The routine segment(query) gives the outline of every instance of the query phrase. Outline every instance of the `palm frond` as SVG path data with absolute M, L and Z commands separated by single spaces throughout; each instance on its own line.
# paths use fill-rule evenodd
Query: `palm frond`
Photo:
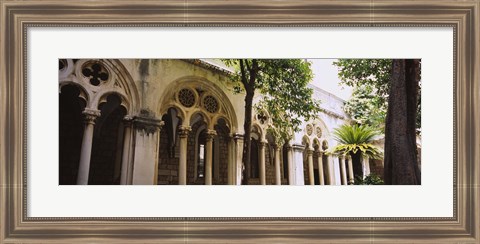
M 366 126 L 352 125 L 343 125 L 333 131 L 334 137 L 339 143 L 338 145 L 334 147 L 331 151 L 332 154 L 346 155 L 351 153 L 355 154 L 359 151 L 364 155 L 374 159 L 379 159 L 383 157 L 383 154 L 380 149 L 372 144 L 373 138 L 379 134 L 375 129 Z

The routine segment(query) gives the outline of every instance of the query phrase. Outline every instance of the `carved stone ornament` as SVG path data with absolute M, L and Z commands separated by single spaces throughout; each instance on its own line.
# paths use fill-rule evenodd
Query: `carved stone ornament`
M 180 103 L 184 106 L 188 108 L 193 106 L 195 104 L 196 100 L 194 92 L 190 89 L 186 88 L 182 89 L 178 92 L 178 99 Z
M 313 132 L 313 126 L 310 124 L 309 123 L 306 127 L 306 131 L 308 136 L 311 136 Z
M 87 124 L 95 124 L 95 122 L 96 118 L 100 116 L 101 114 L 99 110 L 87 109 L 85 109 L 82 113 L 84 116 L 84 123 Z
M 163 124 L 163 121 L 157 119 L 144 117 L 135 117 L 133 121 L 134 125 L 137 130 L 142 130 L 146 133 L 149 134 L 157 132 L 157 130 L 160 130 Z
M 323 137 L 322 136 L 322 131 L 320 127 L 316 127 L 316 136 L 319 138 Z
M 218 133 L 214 130 L 208 130 L 206 133 L 206 140 L 209 141 L 213 140 L 213 139 L 217 134 Z
M 103 82 L 107 81 L 109 77 L 108 71 L 106 69 L 101 63 L 97 62 L 87 62 L 82 68 L 82 74 L 87 78 L 88 78 L 91 85 L 98 86 Z
M 191 127 L 181 126 L 179 126 L 178 131 L 179 136 L 182 137 L 187 137 L 190 131 L 191 131 Z
M 219 106 L 218 102 L 213 96 L 209 95 L 203 99 L 203 104 L 206 110 L 211 113 L 215 113 L 218 112 L 219 108 Z

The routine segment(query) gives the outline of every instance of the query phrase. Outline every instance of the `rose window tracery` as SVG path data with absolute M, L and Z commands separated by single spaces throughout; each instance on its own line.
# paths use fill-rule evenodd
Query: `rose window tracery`
M 189 89 L 185 88 L 183 89 L 181 89 L 178 94 L 178 99 L 181 104 L 186 107 L 192 107 L 195 103 L 195 95 L 193 91 Z
M 213 113 L 217 112 L 219 109 L 219 105 L 217 100 L 212 96 L 209 95 L 205 97 L 203 101 L 204 105 L 204 107 L 208 112 Z
M 107 71 L 100 63 L 95 62 L 93 63 L 88 63 L 84 65 L 82 69 L 82 73 L 85 77 L 89 79 L 90 84 L 95 85 L 93 86 L 98 86 L 103 82 L 107 81 L 109 77 L 109 75 Z

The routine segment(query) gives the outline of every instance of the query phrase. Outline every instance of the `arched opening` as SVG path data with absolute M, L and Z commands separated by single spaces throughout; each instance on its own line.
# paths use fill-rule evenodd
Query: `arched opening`
M 222 118 L 218 120 L 218 121 L 214 128 L 217 134 L 214 139 L 213 154 L 212 170 L 213 184 L 219 185 L 223 185 L 228 184 L 228 163 L 229 159 L 228 150 L 230 139 L 230 130 L 226 120 Z
M 250 175 L 248 184 L 253 185 L 259 185 L 260 183 L 260 151 L 261 135 L 261 131 L 259 127 L 257 126 L 252 126 L 251 137 L 250 163 Z
M 321 185 L 320 178 L 320 173 L 323 173 L 323 164 L 322 166 L 322 170 L 320 170 L 319 161 L 320 161 L 319 157 L 321 154 L 320 150 L 321 148 L 317 139 L 315 139 L 313 144 L 314 150 L 313 158 L 314 172 L 314 184 L 317 185 Z
M 105 102 L 99 105 L 99 109 L 101 112 L 101 116 L 97 118 L 93 136 L 92 150 L 89 175 L 89 184 L 94 185 L 105 185 L 120 184 L 120 179 L 123 144 L 124 130 L 123 119 L 126 114 L 126 109 L 121 104 L 121 98 L 115 94 L 109 94 Z
M 305 136 L 302 140 L 302 144 L 305 148 L 303 151 L 303 166 L 304 180 L 304 184 L 306 185 L 310 185 L 309 167 L 308 160 L 308 151 L 310 146 L 308 138 Z
M 282 172 L 283 180 L 285 183 L 282 182 L 282 184 L 290 184 L 289 179 L 289 175 L 288 166 L 289 162 L 288 153 L 289 147 L 288 143 L 286 143 L 283 145 L 282 156 Z
M 61 88 L 61 93 L 59 93 L 59 185 L 74 185 L 76 184 L 79 165 L 80 155 L 84 128 L 82 112 L 86 105 L 86 101 L 79 97 L 81 89 L 73 85 L 66 85 Z
M 158 173 L 157 184 L 162 185 L 171 185 L 178 184 L 179 151 L 179 144 L 178 127 L 182 124 L 182 120 L 178 115 L 177 109 L 172 107 L 168 109 L 166 114 L 162 116 L 162 120 L 164 124 L 160 133 L 159 158 L 158 169 Z
M 266 184 L 269 185 L 275 185 L 275 147 L 274 149 L 275 143 L 274 137 L 271 133 L 267 133 L 266 136 L 267 143 L 265 146 L 265 170 Z
M 208 127 L 203 114 L 199 113 L 193 115 L 190 121 L 192 131 L 189 133 L 187 151 L 188 151 L 187 160 L 187 184 L 205 185 L 206 167 L 206 158 L 207 150 L 206 152 L 207 130 Z

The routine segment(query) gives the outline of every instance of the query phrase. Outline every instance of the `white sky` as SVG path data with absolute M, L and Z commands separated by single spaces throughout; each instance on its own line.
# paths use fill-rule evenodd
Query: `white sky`
M 307 59 L 312 63 L 311 67 L 314 74 L 314 78 L 313 79 L 312 84 L 345 100 L 348 100 L 351 95 L 352 88 L 347 86 L 339 86 L 340 79 L 338 77 L 338 68 L 332 63 L 337 59 Z

